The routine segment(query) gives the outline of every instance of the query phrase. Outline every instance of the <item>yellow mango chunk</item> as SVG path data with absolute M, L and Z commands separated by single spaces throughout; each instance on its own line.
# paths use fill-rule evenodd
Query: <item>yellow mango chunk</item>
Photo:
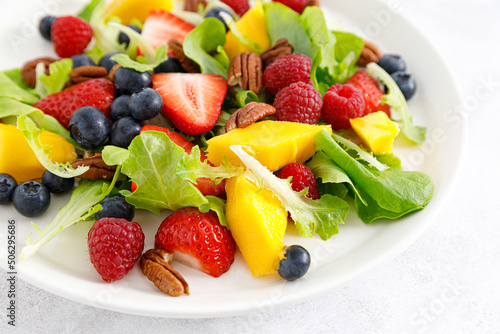
M 227 201 L 226 206 L 226 218 L 232 235 L 253 275 L 258 276 L 272 274 L 278 270 L 279 263 L 284 257 L 284 245 L 283 240 L 287 225 L 288 212 L 282 208 L 279 198 L 274 197 L 271 191 L 266 189 L 260 189 L 244 176 L 240 175 L 229 180 L 226 184 Z
M 260 1 L 258 1 L 255 6 L 249 9 L 235 24 L 239 33 L 249 41 L 254 42 L 262 51 L 266 51 L 271 45 L 270 39 L 267 32 L 265 20 L 265 15 L 263 7 Z M 255 52 L 251 47 L 243 43 L 235 36 L 233 32 L 229 31 L 226 35 L 226 41 L 224 48 L 230 60 L 231 60 L 237 55 L 244 52 Z
M 394 140 L 399 132 L 398 124 L 390 120 L 386 113 L 378 110 L 378 112 L 372 113 L 360 118 L 349 119 L 353 129 L 362 140 L 363 146 L 377 155 L 391 153 Z
M 41 179 L 45 169 L 40 163 L 20 130 L 15 126 L 0 123 L 0 173 L 7 173 L 15 178 L 18 184 L 30 180 L 36 180 Z M 52 146 L 51 153 L 49 156 L 54 163 L 71 163 L 75 161 L 77 157 L 74 147 L 61 136 L 44 130 L 40 136 L 41 143 L 47 145 Z
M 316 133 L 325 128 L 331 133 L 331 126 L 322 126 L 291 122 L 267 121 L 261 121 L 253 124 L 245 128 L 239 128 L 231 131 L 223 135 L 217 136 L 208 141 L 208 160 L 214 164 L 219 166 L 224 154 L 233 165 L 242 166 L 240 159 L 229 149 L 230 145 L 241 145 L 250 146 L 254 153 L 248 152 L 257 160 L 271 171 L 275 171 L 280 169 L 288 164 L 297 162 L 303 163 L 314 154 L 314 138 Z
M 132 19 L 137 19 L 143 23 L 151 10 L 162 10 L 169 11 L 174 8 L 173 4 L 173 0 L 146 0 L 148 1 L 140 0 L 113 0 L 107 8 L 106 13 L 110 15 L 118 17 L 121 19 L 121 23 L 125 25 L 130 24 Z

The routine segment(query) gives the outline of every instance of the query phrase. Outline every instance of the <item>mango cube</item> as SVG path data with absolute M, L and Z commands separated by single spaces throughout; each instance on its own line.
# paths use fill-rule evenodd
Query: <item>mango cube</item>
M 350 119 L 350 122 L 354 131 L 355 131 L 362 141 L 364 146 L 376 155 L 391 153 L 394 140 L 400 131 L 397 123 L 390 120 L 386 113 L 379 111 L 359 118 Z
M 138 19 L 143 24 L 149 12 L 153 10 L 160 10 L 169 11 L 173 9 L 174 5 L 173 0 L 150 0 L 146 1 L 142 0 L 113 0 L 107 7 L 106 13 L 117 17 L 121 19 L 121 23 L 125 25 L 131 23 L 132 19 Z

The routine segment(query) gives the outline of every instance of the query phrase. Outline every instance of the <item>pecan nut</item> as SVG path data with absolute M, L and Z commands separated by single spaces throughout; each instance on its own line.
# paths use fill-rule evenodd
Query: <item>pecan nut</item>
M 114 77 L 117 70 L 123 66 L 119 64 L 115 64 L 111 69 L 108 74 L 107 77 L 110 81 L 114 82 Z
M 245 90 L 250 90 L 257 94 L 264 88 L 263 79 L 263 73 L 262 60 L 258 54 L 250 52 L 244 52 L 234 57 L 230 65 L 228 75 L 228 85 L 233 86 L 240 85 Z
M 263 53 L 261 55 L 262 62 L 265 68 L 271 64 L 271 63 L 280 58 L 293 53 L 295 48 L 290 44 L 286 38 L 281 38 L 269 49 Z
M 85 81 L 97 78 L 103 78 L 107 77 L 108 73 L 105 67 L 97 66 L 82 66 L 75 68 L 71 71 L 69 75 L 71 80 L 74 84 L 80 83 Z
M 90 167 L 88 171 L 78 177 L 85 179 L 94 180 L 100 179 L 107 180 L 111 180 L 114 175 L 116 170 L 116 166 L 109 166 L 105 164 L 100 153 L 94 154 L 91 153 L 90 155 L 85 155 L 83 159 L 79 159 L 72 163 L 72 167 L 76 169 L 77 167 L 82 166 L 88 166 Z
M 322 1 L 319 0 L 311 0 L 305 5 L 308 6 L 315 6 L 319 7 L 320 6 L 320 2 Z
M 150 249 L 142 255 L 139 263 L 142 273 L 161 291 L 174 297 L 180 296 L 184 294 L 189 295 L 189 288 L 188 284 L 184 279 L 169 263 L 173 259 L 173 255 L 167 251 L 162 249 Z
M 356 64 L 362 67 L 366 67 L 370 62 L 374 62 L 377 63 L 383 55 L 383 53 L 378 47 L 378 46 L 373 43 L 369 41 L 365 41 L 365 44 L 362 50 L 359 58 Z
M 207 5 L 207 1 L 205 0 L 185 0 L 184 7 L 184 11 L 188 11 L 198 13 L 199 6 L 200 4 L 204 7 L 208 6 Z
M 225 127 L 226 133 L 237 128 L 245 128 L 259 120 L 272 115 L 276 112 L 276 109 L 271 105 L 264 103 L 250 102 L 243 107 L 234 112 L 231 116 L 226 123 Z
M 200 73 L 201 71 L 200 66 L 195 62 L 189 58 L 184 54 L 183 47 L 183 43 L 179 41 L 174 39 L 170 39 L 168 42 L 168 47 L 169 49 L 174 55 L 180 63 L 183 68 L 189 73 Z
M 24 65 L 21 71 L 21 76 L 24 83 L 30 87 L 34 88 L 36 84 L 36 67 L 39 63 L 43 63 L 45 67 L 45 74 L 49 76 L 49 65 L 57 60 L 49 57 L 45 57 L 43 58 L 38 58 L 28 62 Z

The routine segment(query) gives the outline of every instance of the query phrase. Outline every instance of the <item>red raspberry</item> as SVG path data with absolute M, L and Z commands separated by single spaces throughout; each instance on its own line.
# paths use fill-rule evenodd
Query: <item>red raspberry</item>
M 283 4 L 287 6 L 300 14 L 303 11 L 307 4 L 311 0 L 273 0 L 273 2 L 278 2 Z
M 285 166 L 280 172 L 277 176 L 282 179 L 286 179 L 291 176 L 292 178 L 291 185 L 293 190 L 299 192 L 308 187 L 308 192 L 306 196 L 314 200 L 319 199 L 320 197 L 316 179 L 311 170 L 306 166 L 300 163 L 292 163 Z
M 237 14 L 241 16 L 245 14 L 249 9 L 250 8 L 248 0 L 220 0 L 224 3 L 233 9 L 236 13 Z
M 236 250 L 236 245 L 228 229 L 220 224 L 217 215 L 212 211 L 205 213 L 201 213 L 197 208 L 182 208 L 169 216 L 163 221 L 159 228 L 155 237 L 155 248 L 159 248 L 167 250 L 174 254 L 174 259 L 214 277 L 218 277 L 229 270 L 230 266 L 234 261 L 234 254 Z
M 310 74 L 312 66 L 312 61 L 308 56 L 301 54 L 292 54 L 278 59 L 273 62 L 265 69 L 264 76 L 264 85 L 266 86 L 267 90 L 274 94 L 278 93 L 282 89 L 296 82 L 311 83 Z
M 296 82 L 283 89 L 277 94 L 274 102 L 274 106 L 276 109 L 274 116 L 276 120 L 312 124 L 316 124 L 321 117 L 321 110 L 323 103 L 321 94 L 311 85 L 301 82 Z
M 346 129 L 350 129 L 351 127 L 349 119 L 356 118 L 364 116 L 365 102 L 361 91 L 352 85 L 348 84 L 341 85 L 337 83 L 329 88 L 324 96 L 324 102 L 322 112 L 323 121 L 331 125 L 334 130 Z
M 387 104 L 382 104 L 381 98 L 384 94 L 380 89 L 377 81 L 369 75 L 367 71 L 363 70 L 360 70 L 353 75 L 346 83 L 351 84 L 358 88 L 361 92 L 365 101 L 365 106 L 364 115 L 375 112 L 380 111 L 384 111 L 390 118 L 390 106 Z
M 63 58 L 67 58 L 83 53 L 86 47 L 92 39 L 93 31 L 89 23 L 78 17 L 70 16 L 65 16 L 61 17 L 58 17 L 54 22 L 52 26 L 51 35 L 52 40 L 56 53 Z
M 140 257 L 144 248 L 144 235 L 140 225 L 135 222 L 130 222 L 122 218 L 103 218 L 96 221 L 90 230 L 88 236 L 88 244 L 90 259 L 97 271 L 101 276 L 103 280 L 110 282 L 122 279 L 133 267 L 135 263 Z

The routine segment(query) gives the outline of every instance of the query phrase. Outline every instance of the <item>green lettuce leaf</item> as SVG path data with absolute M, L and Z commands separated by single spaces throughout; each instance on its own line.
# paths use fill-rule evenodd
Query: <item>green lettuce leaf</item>
M 168 59 L 167 50 L 167 46 L 163 45 L 156 49 L 156 56 L 153 62 L 149 63 L 141 63 L 141 61 L 146 61 L 146 58 L 142 57 L 137 57 L 137 61 L 132 60 L 129 55 L 122 53 L 117 54 L 111 57 L 111 59 L 117 62 L 124 67 L 133 69 L 139 72 L 148 72 L 152 71 L 163 62 Z
M 229 62 L 224 50 L 220 47 L 225 44 L 225 28 L 222 22 L 214 18 L 207 18 L 197 27 L 187 34 L 183 44 L 183 49 L 186 56 L 196 62 L 200 67 L 202 73 L 206 73 L 220 75 L 227 79 L 228 73 Z M 214 57 L 209 53 L 215 50 L 217 52 Z
M 277 177 L 265 167 L 243 150 L 243 146 L 239 145 L 233 145 L 229 147 L 240 159 L 247 168 L 245 175 L 248 179 L 264 188 L 272 191 L 274 195 L 278 197 L 285 209 L 289 212 L 296 225 L 297 229 L 302 236 L 309 238 L 313 237 L 313 233 L 317 233 L 323 240 L 327 240 L 333 235 L 338 233 L 338 225 L 344 223 L 349 207 L 347 203 L 338 197 L 327 195 L 323 195 L 319 200 L 313 200 L 305 196 L 309 189 L 305 189 L 301 192 L 295 192 L 291 187 L 290 180 L 284 180 Z
M 11 77 L 6 73 L 0 73 L 0 97 L 8 98 L 27 103 L 32 104 L 39 100 L 37 96 L 33 95 L 30 91 L 19 86 L 17 82 L 11 79 Z
M 356 63 L 364 46 L 364 40 L 353 34 L 345 32 L 332 31 L 330 34 L 330 39 L 328 44 L 324 46 L 324 51 L 330 50 L 334 55 L 335 62 L 328 63 L 328 59 L 332 56 L 328 54 L 323 58 L 325 59 L 321 65 L 322 68 L 327 68 L 329 73 L 335 82 L 343 83 L 353 75 L 357 70 Z
M 37 65 L 36 70 L 36 74 L 37 78 L 36 82 L 35 91 L 40 97 L 40 98 L 44 98 L 49 95 L 59 92 L 64 89 L 66 82 L 70 79 L 69 74 L 72 70 L 72 60 L 68 58 L 65 58 L 61 60 L 54 62 L 49 65 L 50 74 L 48 75 L 45 74 L 45 66 L 41 63 Z
M 213 211 L 217 214 L 219 219 L 219 223 L 223 226 L 227 227 L 229 229 L 226 218 L 225 217 L 225 201 L 217 197 L 213 196 L 206 196 L 208 203 L 200 207 L 200 211 L 203 212 Z
M 382 96 L 382 102 L 393 107 L 401 120 L 403 124 L 402 131 L 406 138 L 415 143 L 420 144 L 424 142 L 426 137 L 426 128 L 421 126 L 417 126 L 413 124 L 413 116 L 409 111 L 405 98 L 398 86 L 394 81 L 391 76 L 375 63 L 371 63 L 366 67 L 370 75 L 383 83 L 388 89 L 388 93 Z
M 12 80 L 17 86 L 31 94 L 34 94 L 34 88 L 30 87 L 23 81 L 21 73 L 21 69 L 14 69 L 2 72 L 4 74 Z
M 109 22 L 108 25 L 110 28 L 108 29 L 115 28 L 118 32 L 118 33 L 122 32 L 128 36 L 130 41 L 126 51 L 129 57 L 136 60 L 142 64 L 153 64 L 161 59 L 165 60 L 167 56 L 166 51 L 166 47 L 161 48 L 161 52 L 157 52 L 145 38 L 139 33 L 127 26 L 114 22 Z M 137 49 L 139 48 L 141 52 L 141 56 L 137 56 Z M 111 57 L 113 58 L 117 56 Z
M 78 176 L 86 172 L 90 168 L 87 166 L 80 166 L 76 169 L 73 168 L 70 163 L 53 163 L 49 157 L 51 150 L 51 146 L 43 145 L 40 141 L 40 135 L 42 132 L 33 121 L 30 117 L 26 115 L 18 116 L 17 126 L 22 132 L 29 145 L 42 165 L 52 173 L 64 178 L 69 178 Z
M 88 22 L 89 22 L 93 12 L 95 8 L 100 2 L 102 0 L 92 0 L 76 15 L 79 17 Z
M 105 0 L 100 0 L 95 6 L 90 18 L 89 22 L 93 30 L 94 34 L 94 38 L 96 42 L 96 47 L 100 50 L 103 55 L 113 52 L 125 52 L 126 50 L 125 46 L 118 43 L 118 38 L 120 31 L 117 27 L 111 24 L 106 22 L 105 4 Z
M 111 183 L 101 180 L 94 181 L 90 180 L 82 179 L 77 188 L 74 189 L 69 202 L 62 207 L 57 213 L 53 220 L 47 225 L 43 231 L 33 222 L 31 224 L 37 234 L 36 240 L 31 241 L 31 232 L 26 241 L 26 246 L 23 247 L 20 258 L 24 260 L 35 254 L 41 247 L 66 228 L 76 223 L 87 219 L 102 208 L 99 203 L 110 193 L 113 188 L 120 173 L 120 167 L 118 167 Z
M 260 102 L 260 98 L 259 97 L 255 92 L 248 90 L 244 90 L 237 93 L 235 98 L 237 104 L 240 108 L 251 102 Z

